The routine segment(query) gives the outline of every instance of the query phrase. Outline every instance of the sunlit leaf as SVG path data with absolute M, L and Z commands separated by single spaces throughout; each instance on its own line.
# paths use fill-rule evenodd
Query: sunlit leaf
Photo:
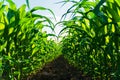
M 7 34 L 11 34 L 13 32 L 14 28 L 12 26 L 9 30 L 9 33 Z
M 0 23 L 0 30 L 3 30 L 5 27 L 6 26 L 2 23 Z
M 17 9 L 15 3 L 11 0 L 6 0 L 9 4 L 11 9 L 14 10 L 16 10 Z
M 26 15 L 25 8 L 26 10 L 26 5 L 22 5 L 19 9 L 20 19 L 22 18 Z

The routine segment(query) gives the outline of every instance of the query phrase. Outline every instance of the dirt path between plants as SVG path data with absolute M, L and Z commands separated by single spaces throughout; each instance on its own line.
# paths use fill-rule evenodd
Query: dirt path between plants
M 60 56 L 51 62 L 45 65 L 45 67 L 41 70 L 39 71 L 34 75 L 28 77 L 27 80 L 93 80 L 91 78 L 86 76 L 82 76 L 82 72 L 78 70 L 74 67 L 69 64 L 65 58 L 61 55 L 62 56 Z

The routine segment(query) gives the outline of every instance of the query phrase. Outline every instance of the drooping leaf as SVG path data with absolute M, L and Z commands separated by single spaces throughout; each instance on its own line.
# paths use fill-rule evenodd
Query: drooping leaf
M 29 0 L 26 0 L 27 7 L 30 9 Z
M 56 20 L 56 18 L 52 10 L 49 9 L 44 7 L 38 6 L 39 7 L 35 7 L 31 10 L 29 11 L 32 12 L 39 10 L 47 10 L 51 12 L 49 13 L 52 13 L 54 19 Z

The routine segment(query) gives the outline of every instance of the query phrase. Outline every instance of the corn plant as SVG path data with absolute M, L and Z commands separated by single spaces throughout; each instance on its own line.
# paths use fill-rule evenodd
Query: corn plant
M 47 34 L 47 33 L 42 31 L 42 30 L 44 27 L 48 27 L 54 30 L 54 24 L 45 16 L 35 13 L 35 11 L 40 10 L 48 10 L 54 16 L 53 12 L 49 9 L 42 7 L 38 6 L 33 8 L 28 11 L 26 11 L 26 5 L 24 4 L 19 8 L 17 10 L 16 6 L 12 0 L 6 0 L 5 2 L 7 3 L 5 6 L 4 1 L 1 1 L 0 4 L 0 77 L 2 76 L 3 79 L 8 80 L 21 80 L 28 75 L 32 74 L 30 73 L 35 73 L 35 72 L 38 68 L 42 68 L 45 63 L 53 59 L 54 59 L 54 57 L 58 55 L 56 49 L 57 51 L 57 45 L 54 41 L 46 39 L 51 34 Z
M 116 80 L 120 79 L 120 51 L 119 53 L 120 47 L 119 45 L 120 41 L 120 29 L 120 13 L 119 15 L 120 9 L 120 1 L 118 0 L 82 0 L 78 1 L 70 0 L 69 1 L 65 1 L 65 3 L 68 2 L 72 2 L 74 3 L 63 16 L 64 17 L 68 16 L 67 15 L 67 14 L 71 14 L 72 18 L 70 20 L 66 21 L 61 21 L 61 23 L 65 26 L 61 32 L 62 33 L 63 31 L 69 34 L 63 38 L 62 42 L 63 48 L 62 52 L 69 61 L 72 65 L 73 64 L 84 72 L 85 75 L 92 76 L 92 78 L 96 80 L 97 79 L 106 80 L 111 79 L 111 80 L 115 79 Z

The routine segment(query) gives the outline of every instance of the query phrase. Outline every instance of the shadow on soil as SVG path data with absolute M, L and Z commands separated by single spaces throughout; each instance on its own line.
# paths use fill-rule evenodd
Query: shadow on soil
M 51 62 L 45 65 L 42 70 L 39 70 L 36 74 L 29 76 L 28 76 L 26 80 L 92 80 L 90 77 L 86 76 L 82 76 L 83 73 L 81 73 L 83 72 L 70 65 L 66 59 L 61 55 L 62 56 L 60 56 Z

